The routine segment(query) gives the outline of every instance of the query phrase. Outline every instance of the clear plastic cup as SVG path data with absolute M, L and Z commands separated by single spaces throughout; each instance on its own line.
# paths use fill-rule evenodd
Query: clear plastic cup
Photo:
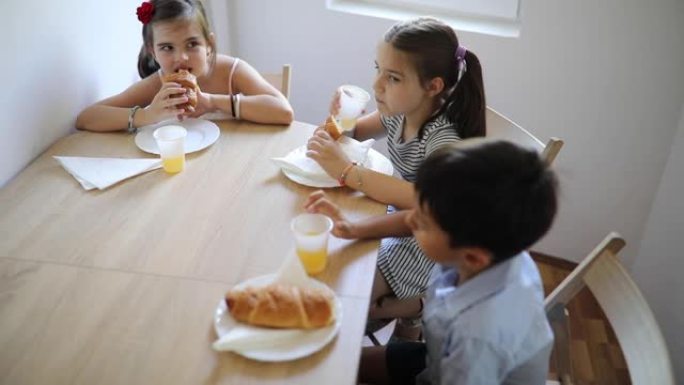
M 320 273 L 324 270 L 327 264 L 328 244 L 329 234 L 333 227 L 333 221 L 328 217 L 321 214 L 314 214 L 306 213 L 298 216 L 293 219 L 291 223 L 291 229 L 294 234 L 297 254 L 305 269 L 309 275 Z
M 174 125 L 169 125 L 158 128 L 154 131 L 153 135 L 159 148 L 164 170 L 168 173 L 177 173 L 183 170 L 185 165 L 185 155 L 184 144 L 187 133 L 185 127 Z
M 362 113 L 366 107 L 370 99 L 370 94 L 360 87 L 352 85 L 344 85 L 340 87 L 340 108 L 336 117 L 341 127 L 345 130 L 349 130 L 355 127 L 357 119 Z

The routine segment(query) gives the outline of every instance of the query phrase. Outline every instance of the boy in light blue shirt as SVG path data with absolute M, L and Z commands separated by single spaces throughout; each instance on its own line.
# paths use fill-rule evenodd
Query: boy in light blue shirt
M 541 280 L 536 266 L 525 250 L 542 237 L 551 226 L 557 207 L 557 184 L 555 175 L 533 150 L 524 149 L 508 142 L 477 139 L 442 148 L 429 157 L 420 167 L 415 184 L 417 203 L 406 221 L 417 241 L 428 257 L 437 262 L 425 300 L 423 315 L 424 342 L 402 342 L 380 347 L 364 348 L 359 371 L 359 382 L 377 384 L 444 384 L 454 385 L 519 384 L 532 385 L 545 383 L 553 337 L 545 315 Z

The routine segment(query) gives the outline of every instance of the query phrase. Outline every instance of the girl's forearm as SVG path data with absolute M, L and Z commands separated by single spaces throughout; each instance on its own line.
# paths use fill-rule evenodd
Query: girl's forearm
M 75 125 L 77 129 L 93 131 L 112 131 L 126 129 L 128 122 L 129 109 L 125 108 L 115 107 L 100 105 L 92 105 L 81 112 L 77 117 Z
M 75 125 L 77 129 L 101 132 L 124 130 L 128 129 L 128 120 L 131 112 L 131 108 L 125 107 L 117 107 L 97 104 L 89 107 L 84 110 L 78 115 Z M 133 116 L 133 127 L 138 128 L 147 125 L 157 123 L 149 118 L 147 109 L 139 108 Z
M 354 223 L 354 233 L 361 239 L 369 239 L 391 237 L 402 237 L 411 236 L 412 232 L 406 223 L 406 217 L 410 211 L 404 210 L 390 214 L 373 217 L 367 219 L 360 222 Z
M 405 209 L 412 208 L 414 204 L 414 188 L 413 184 L 404 180 L 388 175 L 380 173 L 362 166 L 356 166 L 351 169 L 348 174 L 345 181 L 347 186 L 362 192 L 369 197 L 382 203 L 392 205 L 399 209 Z
M 240 119 L 246 120 L 258 123 L 277 124 L 290 124 L 294 118 L 294 114 L 289 104 L 285 101 L 278 97 L 270 95 L 240 95 L 239 108 Z M 222 111 L 232 116 L 233 114 L 232 108 L 235 103 L 231 104 L 231 95 L 212 95 L 211 100 L 215 109 Z
M 287 101 L 278 97 L 270 95 L 254 95 L 246 96 L 242 95 L 240 99 L 240 118 L 258 123 L 263 123 L 282 124 L 289 125 L 294 119 L 294 113 L 291 107 Z

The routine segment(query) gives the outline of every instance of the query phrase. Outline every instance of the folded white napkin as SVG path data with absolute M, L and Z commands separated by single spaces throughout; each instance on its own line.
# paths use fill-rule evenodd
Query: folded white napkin
M 82 186 L 86 190 L 90 190 L 96 188 L 102 190 L 125 179 L 162 167 L 161 159 L 134 159 L 112 158 L 75 157 L 53 156 Z
M 272 160 L 282 168 L 290 172 L 304 177 L 312 181 L 331 182 L 336 182 L 333 178 L 329 176 L 317 162 L 306 155 L 306 146 L 301 146 L 287 154 L 285 157 L 272 158 Z M 338 140 L 343 151 L 351 160 L 363 165 L 365 164 L 368 156 L 368 152 L 372 146 L 375 140 L 371 139 L 361 142 L 349 137 L 344 136 Z
M 263 349 L 278 350 L 285 352 L 290 351 L 311 340 L 317 340 L 330 332 L 324 329 L 311 330 L 293 329 L 273 329 L 251 326 L 233 321 L 229 331 L 212 344 L 213 348 L 218 351 L 228 351 L 243 352 Z M 283 283 L 300 286 L 308 286 L 311 279 L 307 275 L 298 257 L 292 252 L 286 259 L 276 274 L 274 279 L 271 283 Z
M 269 329 L 240 324 L 233 327 L 230 331 L 214 342 L 212 346 L 215 351 L 230 351 L 241 352 L 269 348 L 285 348 L 296 345 L 301 339 L 306 331 L 294 329 Z

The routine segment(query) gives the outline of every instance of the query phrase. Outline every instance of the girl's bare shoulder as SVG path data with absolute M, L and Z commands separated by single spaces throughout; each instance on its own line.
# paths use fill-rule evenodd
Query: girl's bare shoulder
M 239 92 L 249 94 L 262 94 L 267 93 L 263 86 L 265 81 L 255 69 L 250 64 L 243 60 L 226 55 L 217 55 L 216 61 L 212 77 L 214 84 L 220 84 L 222 88 L 223 86 L 231 83 L 231 71 L 236 61 L 239 60 L 239 62 L 235 68 L 232 77 L 232 82 L 233 92 Z M 259 88 L 254 90 L 255 85 Z
M 161 76 L 159 71 L 156 72 L 140 80 L 135 84 L 137 84 L 143 87 L 150 88 L 154 89 L 154 88 L 158 89 L 162 86 L 162 81 Z
M 217 54 L 216 61 L 214 67 L 214 73 L 220 76 L 228 76 L 233 65 L 237 58 L 230 56 L 221 54 Z
M 152 97 L 158 92 L 162 85 L 162 81 L 158 71 L 142 79 L 141 79 L 135 83 L 130 86 L 124 93 L 130 93 L 136 96 L 142 96 L 146 98 L 151 95 Z

